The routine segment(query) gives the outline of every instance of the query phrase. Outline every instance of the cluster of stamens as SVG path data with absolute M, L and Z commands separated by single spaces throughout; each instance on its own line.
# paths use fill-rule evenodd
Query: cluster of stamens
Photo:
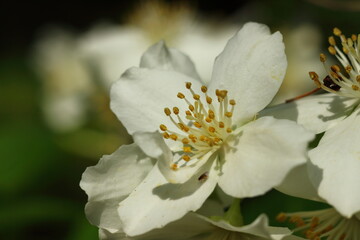
M 173 107 L 172 112 L 169 107 L 164 109 L 165 115 L 170 118 L 171 121 L 179 131 L 171 131 L 163 124 L 160 125 L 160 129 L 163 133 L 163 138 L 181 142 L 183 147 L 178 153 L 182 156 L 170 166 L 174 171 L 186 164 L 193 159 L 198 159 L 200 158 L 210 151 L 217 150 L 222 145 L 225 140 L 232 132 L 232 117 L 236 100 L 228 100 L 227 91 L 217 89 L 215 92 L 218 104 L 218 108 L 215 108 L 212 98 L 207 93 L 207 86 L 201 86 L 201 91 L 204 96 L 202 100 L 199 94 L 195 93 L 190 82 L 186 82 L 186 87 L 190 92 L 194 101 L 190 103 L 190 99 L 186 98 L 184 94 L 180 92 L 177 95 L 178 98 L 184 100 L 188 106 L 188 109 L 184 111 L 186 120 L 180 116 L 180 111 L 178 107 Z
M 278 221 L 283 222 L 287 221 L 295 225 L 297 227 L 292 231 L 297 232 L 302 232 L 307 239 L 314 240 L 326 239 L 329 240 L 352 240 L 360 238 L 360 220 L 355 217 L 348 219 L 343 217 L 337 212 L 333 209 L 324 209 L 324 210 L 304 212 L 294 213 L 282 213 L 278 214 L 277 219 Z
M 355 97 L 360 98 L 360 34 L 358 35 L 353 34 L 348 38 L 344 35 L 342 33 L 338 28 L 334 28 L 333 33 L 340 39 L 342 47 L 341 50 L 337 45 L 334 36 L 330 36 L 328 40 L 330 45 L 328 48 L 329 53 L 335 56 L 341 64 L 342 68 L 338 65 L 333 65 L 329 67 L 326 63 L 326 58 L 325 54 L 321 53 L 320 56 L 320 61 L 323 63 L 328 75 L 322 80 L 320 80 L 318 75 L 314 72 L 309 73 L 312 80 L 314 81 L 318 88 L 321 88 L 329 92 L 335 93 L 340 96 Z

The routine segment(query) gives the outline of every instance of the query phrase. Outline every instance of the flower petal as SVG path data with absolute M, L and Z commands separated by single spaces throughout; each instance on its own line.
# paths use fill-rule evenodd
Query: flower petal
M 315 165 L 313 169 L 318 177 L 314 175 L 310 175 L 311 179 L 318 188 L 319 195 L 332 205 L 343 215 L 350 218 L 355 213 L 360 211 L 360 153 L 359 149 L 360 139 L 360 109 L 357 109 L 347 118 L 337 124 L 337 126 L 326 131 L 318 146 L 309 152 L 310 160 Z
M 101 231 L 100 234 L 101 239 L 114 240 L 130 240 L 134 239 L 141 240 L 176 240 L 193 239 L 193 237 L 206 233 L 208 233 L 214 230 L 214 226 L 205 221 L 201 218 L 198 217 L 198 214 L 192 212 L 187 214 L 182 218 L 168 224 L 160 229 L 155 229 L 151 231 L 138 236 L 125 238 L 126 234 L 122 233 L 117 233 L 113 234 L 106 231 Z
M 205 155 L 199 159 L 192 159 L 196 162 L 193 164 L 188 164 L 190 165 L 180 167 L 175 171 L 171 169 L 171 165 L 172 165 L 174 161 L 172 157 L 170 158 L 163 158 L 158 161 L 158 165 L 161 172 L 167 180 L 168 182 L 173 183 L 184 183 L 194 176 L 194 175 L 198 175 L 199 176 L 206 173 L 206 171 L 204 171 L 203 166 L 208 162 L 213 162 L 217 156 L 217 154 L 212 153 L 214 152 L 210 152 Z M 176 155 L 173 157 L 179 158 L 181 157 Z
M 155 44 L 150 47 L 143 55 L 140 62 L 140 67 L 144 68 L 168 70 L 172 70 L 186 75 L 192 78 L 200 80 L 200 78 L 195 68 L 195 66 L 191 59 L 186 55 L 180 51 L 176 49 L 172 48 L 168 48 L 163 40 Z
M 315 188 L 310 180 L 307 169 L 307 164 L 305 163 L 303 164 L 298 166 L 292 169 L 287 175 L 280 185 L 276 186 L 275 189 L 288 195 L 316 201 L 322 201 L 318 195 L 317 192 L 316 188 Z
M 229 147 L 225 148 L 224 161 L 221 170 L 222 174 L 219 179 L 219 186 L 223 189 L 225 193 L 238 198 L 251 197 L 263 194 L 267 191 L 281 183 L 290 170 L 299 165 L 306 162 L 306 150 L 308 142 L 315 136 L 292 121 L 284 120 L 277 120 L 271 117 L 264 117 L 245 125 L 242 131 L 234 140 L 229 142 Z
M 172 158 L 172 153 L 169 148 L 164 141 L 164 139 L 160 133 L 158 132 L 135 132 L 133 135 L 134 142 L 139 146 L 146 155 L 156 159 L 163 155 L 167 158 Z
M 216 185 L 217 181 L 217 175 L 212 162 L 208 162 L 204 167 L 204 171 L 209 171 L 209 178 L 204 182 L 198 180 L 199 176 L 195 176 L 187 182 L 183 184 L 174 184 L 168 183 L 156 165 L 146 178 L 125 200 L 121 202 L 118 211 L 124 227 L 124 231 L 131 236 L 142 234 L 156 228 L 160 228 L 168 223 L 179 219 L 190 211 L 194 211 L 200 208 L 203 203 L 212 192 Z
M 282 104 L 266 109 L 259 114 L 262 116 L 273 116 L 278 119 L 287 119 L 295 121 L 306 128 L 316 133 L 321 133 L 334 126 L 348 115 L 353 109 L 358 99 L 341 97 L 331 93 L 327 93 L 325 94 L 311 96 L 289 103 Z
M 217 58 L 214 65 L 213 74 L 209 87 L 209 91 L 212 92 L 216 89 L 225 89 L 229 91 L 229 97 L 235 99 L 236 103 L 236 108 L 234 114 L 235 121 L 248 120 L 270 103 L 280 86 L 285 74 L 287 63 L 282 40 L 282 35 L 278 32 L 271 35 L 269 29 L 266 25 L 255 23 L 246 23 L 243 27 L 234 37 L 230 39 L 222 53 Z
M 121 228 L 120 220 L 116 210 L 120 201 L 121 201 L 144 179 L 153 166 L 151 159 L 144 154 L 139 147 L 134 144 L 122 146 L 112 154 L 104 156 L 101 158 L 97 165 L 87 168 L 83 174 L 81 179 L 80 186 L 88 195 L 88 202 L 85 209 L 86 214 L 90 222 L 95 225 L 113 232 Z
M 126 128 L 129 133 L 132 134 L 137 131 L 144 132 L 152 132 L 158 130 L 160 124 L 164 124 L 169 127 L 175 127 L 169 118 L 164 114 L 164 108 L 177 106 L 180 110 L 184 110 L 189 107 L 184 100 L 177 98 L 178 91 L 182 93 L 191 100 L 192 97 L 185 87 L 185 82 L 192 82 L 195 89 L 200 89 L 201 85 L 200 82 L 180 73 L 168 71 L 143 69 L 139 68 L 131 68 L 125 72 L 117 82 L 112 85 L 111 92 L 111 108 Z

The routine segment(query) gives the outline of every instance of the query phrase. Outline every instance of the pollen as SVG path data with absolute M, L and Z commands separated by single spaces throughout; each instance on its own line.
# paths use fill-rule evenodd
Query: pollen
M 325 54 L 320 54 L 320 61 L 322 62 L 327 73 L 327 76 L 321 78 L 314 72 L 310 72 L 310 78 L 313 80 L 317 87 L 340 96 L 354 98 L 360 98 L 360 81 L 358 76 L 360 75 L 360 41 L 358 35 L 354 34 L 350 35 L 350 37 L 346 37 L 339 28 L 333 28 L 333 35 L 328 38 L 329 45 L 328 52 L 332 55 L 336 57 L 340 64 L 337 64 L 328 66 L 327 62 L 327 58 Z M 337 38 L 340 40 L 335 40 Z
M 179 158 L 174 160 L 170 167 L 172 170 L 176 170 L 187 165 L 190 159 L 194 159 L 190 162 L 199 161 L 207 153 L 211 151 L 215 151 L 220 148 L 227 138 L 232 132 L 233 127 L 232 122 L 234 107 L 236 103 L 234 99 L 228 99 L 228 90 L 216 89 L 213 96 L 217 96 L 217 101 L 213 101 L 213 98 L 209 96 L 208 88 L 205 86 L 201 86 L 200 91 L 196 92 L 191 83 L 187 82 L 184 87 L 189 91 L 191 95 L 186 95 L 178 91 L 177 97 L 185 102 L 188 109 L 183 110 L 178 107 L 168 108 L 164 108 L 164 112 L 174 125 L 175 129 L 171 130 L 162 123 L 159 128 L 164 132 L 162 137 L 179 142 L 183 145 L 177 151 Z M 191 100 L 186 96 L 192 96 Z

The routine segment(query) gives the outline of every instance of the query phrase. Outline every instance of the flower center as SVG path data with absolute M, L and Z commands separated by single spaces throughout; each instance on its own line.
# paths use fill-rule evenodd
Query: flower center
M 172 170 L 177 170 L 181 166 L 187 165 L 192 160 L 200 159 L 203 156 L 210 151 L 214 151 L 220 148 L 227 138 L 232 132 L 232 117 L 235 104 L 236 104 L 234 99 L 228 100 L 227 91 L 217 89 L 215 92 L 217 99 L 217 106 L 214 105 L 213 100 L 207 93 L 207 87 L 202 85 L 201 89 L 203 100 L 191 87 L 191 83 L 187 82 L 185 87 L 189 90 L 193 97 L 193 102 L 186 98 L 184 94 L 180 92 L 176 96 L 185 101 L 189 108 L 185 112 L 186 121 L 179 115 L 180 111 L 178 107 L 173 107 L 172 112 L 169 107 L 164 109 L 165 115 L 169 117 L 171 121 L 180 132 L 168 130 L 168 127 L 163 124 L 160 125 L 160 130 L 163 131 L 163 138 L 181 142 L 183 148 L 176 151 L 180 157 L 174 160 L 174 162 L 171 166 Z
M 342 217 L 335 209 L 331 208 L 317 211 L 302 212 L 294 213 L 281 213 L 277 216 L 277 220 L 281 222 L 288 221 L 295 224 L 296 228 L 292 231 L 297 232 L 302 231 L 307 239 L 316 240 L 324 239 L 345 240 L 350 240 L 357 239 L 357 236 L 360 236 L 360 220 L 355 217 L 349 219 Z
M 342 33 L 338 28 L 334 28 L 333 32 L 335 36 L 339 37 L 342 47 L 342 51 L 337 45 L 334 36 L 329 36 L 329 45 L 328 50 L 330 54 L 335 56 L 341 64 L 342 68 L 338 65 L 333 65 L 329 68 L 326 63 L 326 57 L 324 53 L 320 54 L 320 60 L 323 64 L 328 74 L 321 82 L 318 75 L 314 72 L 309 73 L 311 78 L 315 83 L 318 87 L 341 96 L 352 97 L 360 98 L 360 35 L 353 34 L 350 38 L 345 37 Z

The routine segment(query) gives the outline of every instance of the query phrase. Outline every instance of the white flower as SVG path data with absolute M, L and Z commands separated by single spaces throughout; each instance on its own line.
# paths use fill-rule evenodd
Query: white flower
M 193 65 L 187 56 L 173 49 L 167 49 L 163 43 L 156 44 L 147 51 L 141 59 L 140 68 L 130 68 L 113 86 L 111 92 L 111 107 L 140 147 L 149 156 L 160 160 L 140 185 L 124 200 L 120 204 L 118 211 L 126 233 L 132 236 L 141 234 L 180 218 L 188 212 L 197 210 L 212 192 L 217 184 L 229 195 L 239 198 L 261 195 L 280 183 L 290 170 L 306 161 L 305 155 L 307 142 L 313 138 L 312 134 L 288 120 L 276 120 L 272 117 L 256 118 L 256 114 L 270 102 L 281 84 L 286 68 L 286 62 L 281 33 L 272 34 L 264 24 L 248 23 L 229 41 L 224 50 L 215 61 L 212 78 L 208 86 L 204 86 L 200 81 Z M 168 146 L 158 133 L 143 133 L 156 131 L 159 125 Z M 168 107 L 174 107 L 172 112 Z
M 318 60 L 318 54 L 321 50 L 321 44 L 322 40 L 320 32 L 316 26 L 309 24 L 304 24 L 296 27 L 290 26 L 282 28 L 281 31 L 284 37 L 285 51 L 288 62 L 288 66 L 284 80 L 279 90 L 271 104 L 283 103 L 286 100 L 290 99 L 310 91 L 315 88 L 312 82 L 308 80 L 308 70 L 316 71 L 321 74 L 326 73 L 323 69 L 321 64 Z
M 61 31 L 53 31 L 41 39 L 37 44 L 34 59 L 36 63 L 34 67 L 43 82 L 43 108 L 46 120 L 51 127 L 57 131 L 61 132 L 74 130 L 83 124 L 86 119 L 86 100 L 88 96 L 92 94 L 93 86 L 86 64 L 81 60 L 77 51 L 74 37 L 68 33 Z
M 135 9 L 129 15 L 129 19 L 122 25 L 100 24 L 92 29 L 86 34 L 79 39 L 79 49 L 83 58 L 92 63 L 93 69 L 97 70 L 103 83 L 107 88 L 112 83 L 127 69 L 131 66 L 137 66 L 141 55 L 149 46 L 163 39 L 171 46 L 188 53 L 191 58 L 195 63 L 200 76 L 205 80 L 209 80 L 211 76 L 211 68 L 215 57 L 222 50 L 224 41 L 230 38 L 238 27 L 225 22 L 218 22 L 212 25 L 211 16 L 207 16 L 206 21 L 202 21 L 195 11 L 184 3 L 172 4 L 151 0 L 153 1 L 145 1 L 137 5 Z
M 360 118 L 359 114 L 360 110 L 359 106 L 360 100 L 360 55 L 358 37 L 352 34 L 351 38 L 346 38 L 339 29 L 335 28 L 333 33 L 340 38 L 343 52 L 336 44 L 333 36 L 329 38 L 330 47 L 329 52 L 337 57 L 343 68 L 342 71 L 339 65 L 333 65 L 327 68 L 325 55 L 321 53 L 320 58 L 329 74 L 322 81 L 315 72 L 311 72 L 310 75 L 317 85 L 330 93 L 308 97 L 289 104 L 285 104 L 265 111 L 262 115 L 273 115 L 278 118 L 289 118 L 296 121 L 314 132 L 319 133 L 326 131 L 316 148 L 312 149 L 309 154 L 312 165 L 310 168 L 311 172 L 310 176 L 312 181 L 317 188 L 319 195 L 336 208 L 341 214 L 350 218 L 355 213 L 360 211 L 360 166 L 358 145 L 360 144 Z
M 351 217 L 347 217 L 340 214 L 335 208 L 328 208 L 328 209 L 290 213 L 280 213 L 276 219 L 281 222 L 286 221 L 294 223 L 296 227 L 293 231 L 303 235 L 308 239 L 316 240 L 317 239 L 335 239 L 348 240 L 359 239 L 360 235 L 360 212 L 359 212 Z M 307 199 L 315 200 L 321 202 L 327 202 L 318 195 L 315 188 L 312 184 L 309 178 L 309 174 L 312 175 L 305 163 L 292 170 L 285 179 L 281 185 L 276 188 L 286 194 Z
M 251 224 L 239 227 L 235 227 L 224 221 L 214 221 L 207 217 L 194 213 L 189 213 L 182 218 L 165 226 L 164 228 L 154 230 L 139 236 L 131 237 L 126 236 L 123 232 L 111 233 L 102 229 L 99 232 L 100 239 L 105 240 L 166 240 L 170 239 L 175 240 L 218 240 L 220 239 L 225 240 L 240 239 L 263 240 L 294 240 L 301 239 L 290 235 L 291 232 L 286 228 L 274 227 L 269 227 L 267 218 L 265 215 L 261 215 Z

